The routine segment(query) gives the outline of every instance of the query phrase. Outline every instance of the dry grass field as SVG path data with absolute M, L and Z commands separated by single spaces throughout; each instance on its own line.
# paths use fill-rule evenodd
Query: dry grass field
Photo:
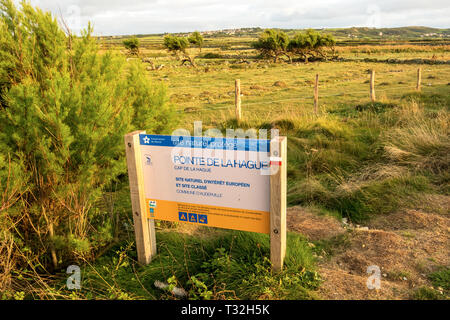
M 145 48 L 141 49 L 141 56 L 150 58 L 158 70 L 148 70 L 149 78 L 153 81 L 165 83 L 171 99 L 178 111 L 186 115 L 186 122 L 192 124 L 193 120 L 202 120 L 205 125 L 217 126 L 218 122 L 225 121 L 234 116 L 234 79 L 241 79 L 242 106 L 243 118 L 251 124 L 266 119 L 280 119 L 310 112 L 313 105 L 314 76 L 319 73 L 319 92 L 320 108 L 322 112 L 331 111 L 344 105 L 366 103 L 369 96 L 370 69 L 376 71 L 375 87 L 378 100 L 384 102 L 400 100 L 405 94 L 413 92 L 416 86 L 418 68 L 422 68 L 422 91 L 431 94 L 448 92 L 450 76 L 450 64 L 439 64 L 450 61 L 450 47 L 446 45 L 429 46 L 397 45 L 337 47 L 336 52 L 344 61 L 313 62 L 306 64 L 302 62 L 286 63 L 274 63 L 256 58 L 258 53 L 249 47 L 249 43 L 256 39 L 246 38 L 222 38 L 211 40 L 209 48 L 206 40 L 204 50 L 189 49 L 190 56 L 197 56 L 197 69 L 187 65 L 183 65 L 162 48 L 156 49 Z M 126 53 L 117 42 L 112 48 Z M 154 45 L 161 46 L 161 38 L 153 40 Z M 232 45 L 238 42 L 247 42 L 247 45 Z M 428 64 L 418 60 L 430 61 L 437 64 Z M 392 63 L 385 63 L 387 59 L 396 60 Z M 226 50 L 219 47 L 226 42 Z M 212 58 L 202 58 L 210 54 Z

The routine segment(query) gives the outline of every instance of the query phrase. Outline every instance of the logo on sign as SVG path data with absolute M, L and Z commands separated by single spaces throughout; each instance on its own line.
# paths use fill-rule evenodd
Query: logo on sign
M 179 212 L 179 220 L 182 221 L 188 221 L 188 216 L 186 212 Z
M 208 223 L 207 216 L 208 215 L 198 215 L 198 220 L 200 221 L 197 221 L 201 224 L 206 224 Z
M 149 154 L 145 154 L 145 165 L 152 165 L 152 160 L 150 155 Z
M 153 218 L 154 218 L 154 216 L 156 205 L 156 201 L 149 200 L 151 201 L 149 201 L 149 205 L 150 217 Z
M 197 214 L 191 213 L 189 213 L 189 222 L 197 223 Z

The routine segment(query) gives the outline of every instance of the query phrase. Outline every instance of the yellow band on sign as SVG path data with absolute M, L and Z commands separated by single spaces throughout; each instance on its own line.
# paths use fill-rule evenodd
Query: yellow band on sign
M 183 222 L 203 226 L 218 227 L 228 229 L 238 230 L 262 233 L 268 234 L 270 225 L 269 212 L 241 209 L 237 209 L 217 206 L 193 204 L 171 201 L 152 199 L 146 199 L 147 207 L 147 214 L 149 219 L 153 219 L 177 222 Z

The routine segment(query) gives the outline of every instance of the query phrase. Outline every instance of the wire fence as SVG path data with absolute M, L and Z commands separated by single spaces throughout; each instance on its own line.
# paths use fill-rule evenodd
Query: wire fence
M 280 104 L 286 104 L 285 107 L 296 107 L 296 102 L 304 104 L 313 104 L 315 99 L 324 99 L 342 96 L 356 98 L 371 97 L 369 74 L 362 77 L 350 78 L 341 81 L 337 84 L 331 83 L 327 81 L 320 83 L 321 93 L 325 90 L 329 92 L 338 90 L 340 92 L 320 94 L 317 98 L 312 94 L 315 87 L 320 85 L 309 80 L 288 78 L 281 78 L 276 82 L 285 82 L 286 87 L 282 86 L 281 89 L 289 89 L 293 92 L 287 97 L 279 99 L 275 99 L 270 95 L 277 95 L 279 91 L 273 91 L 267 94 L 261 95 L 250 95 L 246 94 L 242 95 L 244 100 L 242 104 L 245 109 L 248 106 L 252 107 L 257 105 Z M 229 99 L 209 101 L 207 102 L 199 102 L 200 106 L 178 106 L 177 112 L 183 113 L 207 111 L 226 110 L 232 111 L 236 107 L 235 98 L 236 86 L 231 84 L 229 85 L 215 85 L 213 89 L 224 89 L 226 95 L 230 96 Z M 376 92 L 379 93 L 406 91 L 421 91 L 420 77 L 418 74 L 417 84 L 388 87 L 384 88 L 383 84 L 376 86 Z M 259 90 L 266 92 L 271 89 L 266 85 L 274 86 L 274 81 L 257 81 L 253 79 L 248 84 L 244 83 L 245 88 Z M 211 88 L 211 84 L 204 84 L 200 85 L 182 86 L 170 85 L 167 87 L 171 90 L 180 90 L 205 88 L 205 95 L 210 94 L 206 89 Z M 349 91 L 347 86 L 352 86 L 362 80 L 366 81 L 360 84 L 367 85 L 367 90 L 355 91 Z M 300 90 L 304 91 L 305 87 L 311 90 L 311 95 L 299 95 L 295 93 Z M 447 85 L 450 83 L 431 83 L 432 87 Z M 186 94 L 190 96 L 190 93 L 176 92 L 180 95 Z M 423 86 L 426 87 L 430 86 L 430 84 Z M 375 94 L 375 87 L 372 89 Z M 287 83 L 291 84 L 288 87 Z

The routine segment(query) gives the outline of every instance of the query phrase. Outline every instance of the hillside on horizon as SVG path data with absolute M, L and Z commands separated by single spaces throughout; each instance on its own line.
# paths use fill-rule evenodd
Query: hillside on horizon
M 331 34 L 340 39 L 346 38 L 375 39 L 386 39 L 399 40 L 403 39 L 446 38 L 450 38 L 450 28 L 438 28 L 422 26 L 407 26 L 403 27 L 382 28 L 368 27 L 329 28 L 311 28 L 311 29 Z M 268 28 L 254 27 L 247 27 L 243 28 L 238 28 L 202 31 L 199 32 L 206 37 L 221 37 L 225 36 L 248 37 L 257 37 L 259 33 Z M 186 35 L 196 30 L 191 31 L 171 33 L 128 34 L 111 36 L 100 36 L 104 38 L 119 38 L 128 37 L 133 35 L 139 38 L 150 36 L 160 36 L 168 34 Z M 277 29 L 282 30 L 288 33 L 293 33 L 310 29 L 308 28 L 290 29 L 273 27 L 272 29 Z

